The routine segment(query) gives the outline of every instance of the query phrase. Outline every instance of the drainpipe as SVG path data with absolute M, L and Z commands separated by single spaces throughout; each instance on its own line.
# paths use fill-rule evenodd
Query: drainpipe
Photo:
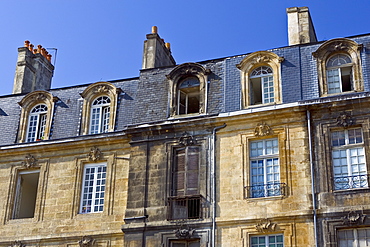
M 211 176 L 211 195 L 212 215 L 212 224 L 211 243 L 211 247 L 215 247 L 215 238 L 216 224 L 215 220 L 216 216 L 216 177 L 215 179 L 216 171 L 216 131 L 227 126 L 224 124 L 221 126 L 215 127 L 212 132 L 212 139 L 210 147 L 211 147 L 211 170 L 210 168 Z
M 313 157 L 312 142 L 311 123 L 311 115 L 309 110 L 307 110 L 307 125 L 308 129 L 309 149 L 310 168 L 311 176 L 311 185 L 312 201 L 313 211 L 314 231 L 315 245 L 316 247 L 318 246 L 317 227 L 317 209 L 315 191 L 315 181 L 314 170 Z

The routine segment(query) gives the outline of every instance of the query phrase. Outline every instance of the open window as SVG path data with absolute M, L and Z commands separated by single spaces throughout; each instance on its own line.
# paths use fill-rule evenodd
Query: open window
M 187 63 L 178 66 L 174 69 L 171 72 L 167 77 L 169 81 L 170 85 L 170 116 L 172 117 L 193 114 L 203 114 L 207 112 L 207 92 L 208 84 L 207 86 L 208 76 L 211 72 L 199 64 L 193 63 Z
M 360 50 L 362 46 L 353 41 L 348 39 L 341 38 L 327 41 L 320 46 L 313 54 L 317 61 L 318 76 L 320 91 L 320 95 L 324 96 L 349 92 L 356 92 L 364 90 L 361 68 Z
M 281 63 L 284 59 L 271 52 L 265 51 L 260 51 L 247 55 L 237 66 L 241 72 L 242 96 L 243 107 L 246 108 L 246 107 L 264 104 L 281 103 L 280 80 Z
M 17 178 L 14 205 L 12 218 L 15 219 L 29 218 L 33 218 L 35 213 L 36 201 L 38 189 L 39 177 L 40 172 L 38 168 L 34 170 L 20 171 L 18 174 Z
M 83 106 L 81 124 L 81 134 L 96 134 L 114 131 L 118 98 L 120 93 L 121 93 L 121 89 L 117 88 L 112 84 L 107 82 L 99 82 L 91 85 L 85 89 L 81 95 L 84 100 L 83 102 Z

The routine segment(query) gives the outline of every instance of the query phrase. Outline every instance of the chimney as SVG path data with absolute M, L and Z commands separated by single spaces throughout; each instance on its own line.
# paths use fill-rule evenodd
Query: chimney
M 142 69 L 156 68 L 159 67 L 177 65 L 174 59 L 172 56 L 169 43 L 165 43 L 163 39 L 161 39 L 157 32 L 157 27 L 153 25 L 152 29 L 152 33 L 146 35 L 147 40 L 144 41 L 144 47 L 143 56 Z
M 313 42 L 317 42 L 317 39 L 315 31 L 309 11 L 308 7 L 293 7 L 285 9 L 287 13 L 288 19 L 288 33 L 289 45 L 303 44 Z
M 37 49 L 33 49 L 34 47 L 29 41 L 25 41 L 24 47 L 18 48 L 18 58 L 17 62 L 13 88 L 13 94 L 26 93 L 38 90 L 49 90 L 51 86 L 51 80 L 53 75 L 54 67 L 51 63 L 51 55 L 40 45 L 37 46 Z

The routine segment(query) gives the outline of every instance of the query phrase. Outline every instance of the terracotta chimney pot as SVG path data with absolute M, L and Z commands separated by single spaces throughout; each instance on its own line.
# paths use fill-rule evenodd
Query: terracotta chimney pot
M 152 34 L 157 34 L 158 29 L 157 26 L 152 26 Z

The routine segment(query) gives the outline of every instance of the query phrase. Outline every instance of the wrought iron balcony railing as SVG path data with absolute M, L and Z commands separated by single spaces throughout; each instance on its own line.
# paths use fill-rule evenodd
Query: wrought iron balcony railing
M 334 177 L 334 189 L 337 190 L 344 190 L 358 188 L 367 188 L 368 186 L 368 174 L 363 174 L 365 175 L 346 176 L 338 177 Z
M 246 190 L 246 194 L 247 198 L 258 198 L 263 197 L 280 196 L 285 195 L 286 185 L 285 183 L 270 183 L 266 184 L 258 184 L 250 186 L 246 186 L 245 188 Z
M 205 200 L 203 196 L 199 195 L 191 195 L 193 196 L 173 197 L 169 197 L 168 200 L 168 214 L 167 219 L 170 220 L 174 220 L 195 219 L 202 219 L 203 217 L 203 207 L 205 203 Z

